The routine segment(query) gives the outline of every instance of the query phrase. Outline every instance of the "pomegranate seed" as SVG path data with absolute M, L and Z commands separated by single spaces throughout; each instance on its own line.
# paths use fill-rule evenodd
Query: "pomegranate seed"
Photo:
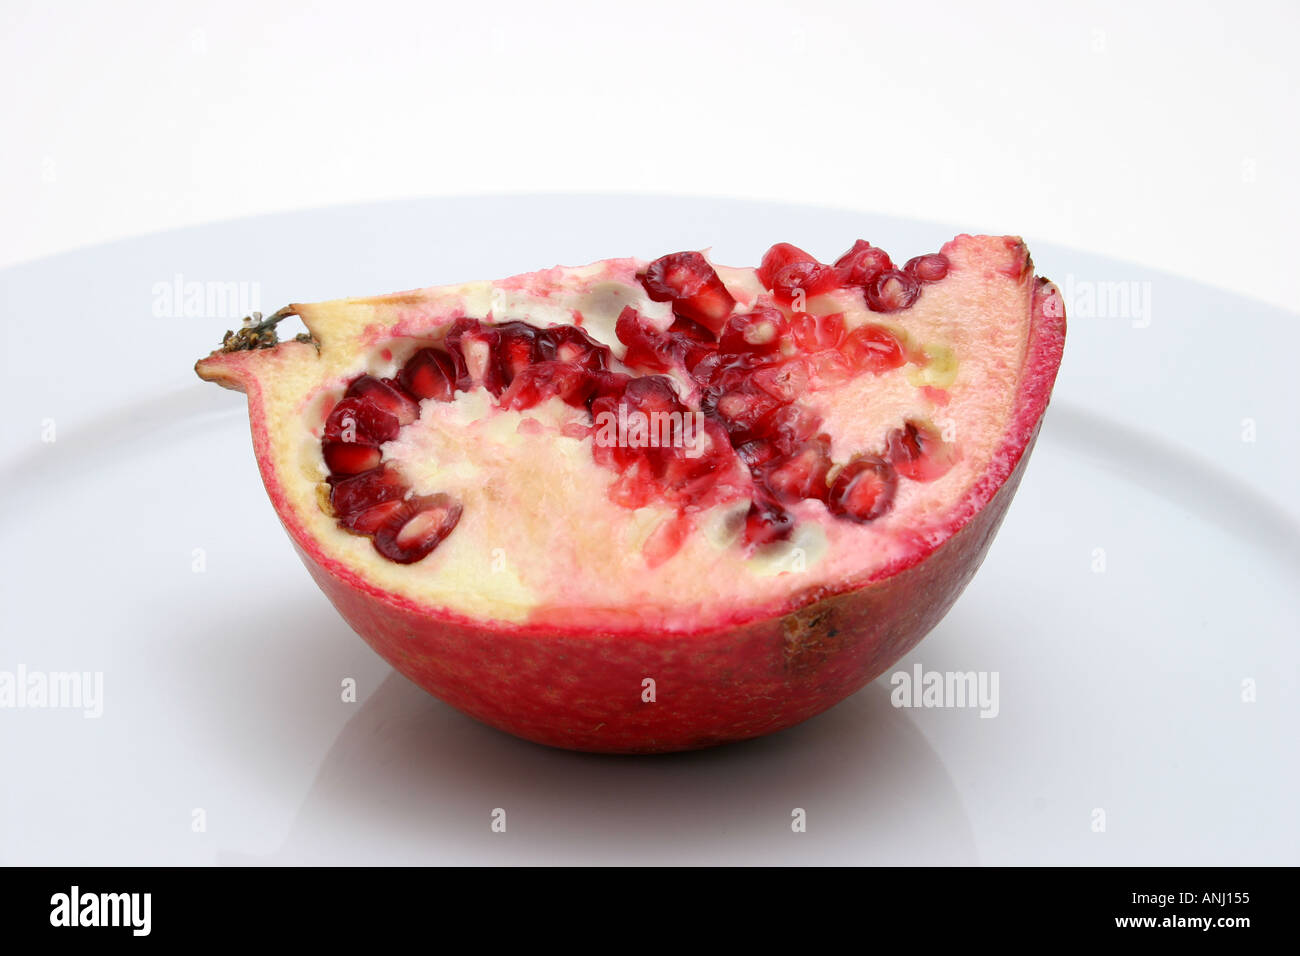
M 827 475 L 832 465 L 829 453 L 829 441 L 824 438 L 803 443 L 789 457 L 776 459 L 761 470 L 760 478 L 764 485 L 779 502 L 791 503 L 810 498 L 825 500 L 828 494 Z
M 759 354 L 755 353 L 725 354 L 720 352 L 713 352 L 697 363 L 692 370 L 693 377 L 704 386 L 715 393 L 719 393 L 749 384 L 752 373 L 755 369 L 770 365 L 780 360 L 780 353 Z
M 576 362 L 549 361 L 528 366 L 517 375 L 502 395 L 499 403 L 502 408 L 520 410 L 531 408 L 552 397 L 558 397 L 568 404 L 577 407 L 583 407 L 591 396 L 595 383 L 589 372 Z
M 410 499 L 402 503 L 374 532 L 373 545 L 382 555 L 397 563 L 408 564 L 420 560 L 433 551 L 455 527 L 462 513 L 462 505 L 444 493 L 430 496 Z
M 827 508 L 832 514 L 862 523 L 873 521 L 887 513 L 892 506 L 897 486 L 897 474 L 890 463 L 876 456 L 864 455 L 853 459 L 842 468 L 831 485 L 826 502 Z
M 827 350 L 813 354 L 807 359 L 811 376 L 822 385 L 832 385 L 841 383 L 853 377 L 854 371 L 849 362 L 841 351 L 835 350 Z
M 753 373 L 752 380 L 761 389 L 772 397 L 783 403 L 793 402 L 807 390 L 809 376 L 806 365 L 801 359 L 793 359 L 777 365 L 761 368 Z
M 790 265 L 801 262 L 816 263 L 816 258 L 803 250 L 788 243 L 779 243 L 772 246 L 763 256 L 757 274 L 764 288 L 772 291 L 778 272 Z
M 910 275 L 898 270 L 890 270 L 879 274 L 865 289 L 865 296 L 868 307 L 873 311 L 885 313 L 892 313 L 910 308 L 920 293 L 920 283 Z
M 583 331 L 575 326 L 557 326 L 543 332 L 539 337 L 539 346 L 545 359 L 566 362 L 575 362 L 592 371 L 608 368 L 610 351 L 607 347 L 593 340 Z
M 372 535 L 400 509 L 406 505 L 402 499 L 395 499 L 382 502 L 343 517 L 338 521 L 338 525 L 348 531 L 362 535 Z
M 402 499 L 406 492 L 406 488 L 397 472 L 389 466 L 382 467 L 344 478 L 333 484 L 330 497 L 331 506 L 336 516 L 344 517 L 367 510 L 380 503 Z
M 338 475 L 355 475 L 375 468 L 381 463 L 382 453 L 379 447 L 373 444 L 355 442 L 333 441 L 327 440 L 322 443 L 322 451 L 326 464 L 332 473 Z
M 905 356 L 900 342 L 889 330 L 877 325 L 866 324 L 851 331 L 839 351 L 856 371 L 879 374 L 901 366 L 905 363 Z
M 676 317 L 668 332 L 676 336 L 681 340 L 687 341 L 712 348 L 716 343 L 716 337 L 712 331 L 699 323 L 686 318 Z
M 769 421 L 770 437 L 774 447 L 779 454 L 786 456 L 794 455 L 796 449 L 816 435 L 822 423 L 821 417 L 797 404 L 791 404 L 778 409 Z
M 759 546 L 789 537 L 794 525 L 794 517 L 778 505 L 766 501 L 761 504 L 757 501 L 752 503 L 746 516 L 743 539 L 747 545 Z
M 734 309 L 735 301 L 715 271 L 702 254 L 695 252 L 681 252 L 662 257 L 650 264 L 642 281 L 650 297 L 656 301 L 672 301 L 675 314 L 699 323 L 716 334 Z
M 623 361 L 629 367 L 660 372 L 668 372 L 681 357 L 675 341 L 670 335 L 659 331 L 652 326 L 631 306 L 623 308 L 616 323 L 616 336 L 627 348 Z
M 632 376 L 622 373 L 603 370 L 592 373 L 591 378 L 593 385 L 593 399 L 600 398 L 621 398 L 625 391 L 628 383 L 632 380 Z
M 903 271 L 920 282 L 926 283 L 939 281 L 946 277 L 949 269 L 949 262 L 944 255 L 936 253 L 919 256 L 909 260 L 905 265 Z
M 453 359 L 444 352 L 431 348 L 423 348 L 415 352 L 397 375 L 398 384 L 408 393 L 418 399 L 433 399 L 439 401 L 450 401 L 454 394 L 457 375 Z
M 838 286 L 839 278 L 834 268 L 814 261 L 791 263 L 780 270 L 775 276 L 772 286 L 773 295 L 779 302 L 790 303 L 800 291 L 805 297 L 814 296 L 832 290 Z
M 501 374 L 497 354 L 500 337 L 497 331 L 472 319 L 458 319 L 453 324 L 446 337 L 446 346 L 457 366 L 457 388 L 467 391 L 480 384 L 498 398 L 505 387 Z
M 367 374 L 361 376 L 352 382 L 345 393 L 345 398 L 363 398 L 377 407 L 395 416 L 401 425 L 409 425 L 419 416 L 419 404 L 409 395 L 402 391 L 392 383 Z
M 765 432 L 765 424 L 781 403 L 748 383 L 742 387 L 717 395 L 709 393 L 701 404 L 704 412 L 718 418 L 731 437 L 733 443 L 744 442 L 755 437 L 761 437 Z
M 776 447 L 770 440 L 758 439 L 742 444 L 736 448 L 737 455 L 749 468 L 754 469 L 771 461 L 777 457 L 778 451 Z
M 658 413 L 685 412 L 686 408 L 680 402 L 670 379 L 662 376 L 644 376 L 631 379 L 627 384 L 622 399 L 632 409 L 648 415 Z
M 692 320 L 678 317 L 667 333 L 670 341 L 672 353 L 688 370 L 708 354 L 712 354 L 716 346 L 715 336 L 709 329 Z
M 730 457 L 730 446 L 725 432 L 716 422 L 706 422 L 703 442 L 707 442 L 707 450 L 697 458 L 687 457 L 686 448 L 650 449 L 661 454 L 659 478 L 661 485 L 671 492 L 671 496 L 687 506 L 697 504 L 716 485 L 718 472 L 725 467 Z
M 843 341 L 845 334 L 845 325 L 842 313 L 820 316 L 799 312 L 794 315 L 790 322 L 792 336 L 797 347 L 808 352 L 837 348 Z
M 918 481 L 931 481 L 947 473 L 955 462 L 955 449 L 934 430 L 926 425 L 909 420 L 901 427 L 891 431 L 886 440 L 886 456 L 900 476 Z
M 788 322 L 779 310 L 771 308 L 761 308 L 751 313 L 730 316 L 723 328 L 718 343 L 719 353 L 735 355 L 750 352 L 761 354 L 778 350 L 788 330 Z
M 325 422 L 324 437 L 328 440 L 344 442 L 360 442 L 364 444 L 381 444 L 398 436 L 400 425 L 396 416 L 378 407 L 366 398 L 345 398 L 335 405 Z
M 851 249 L 836 261 L 835 266 L 842 284 L 865 287 L 874 282 L 879 275 L 894 268 L 892 261 L 885 251 L 873 246 L 864 240 L 857 240 Z
M 537 329 L 523 322 L 512 321 L 498 324 L 495 328 L 498 339 L 496 349 L 497 362 L 503 384 L 507 387 L 517 374 L 542 358 L 542 351 L 539 346 Z

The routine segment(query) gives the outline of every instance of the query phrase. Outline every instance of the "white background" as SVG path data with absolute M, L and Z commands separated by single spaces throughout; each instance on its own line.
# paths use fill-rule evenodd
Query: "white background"
M 958 228 L 1050 240 L 1195 278 L 1293 309 L 1300 131 L 1294 48 L 1300 11 L 1295 2 L 883 4 L 827 0 L 732 3 L 668 0 L 639 5 L 561 0 L 545 3 L 235 2 L 21 3 L 5 0 L 0 45 L 0 195 L 3 199 L 0 266 L 104 240 L 246 215 L 373 199 L 525 191 L 656 192 L 789 200 L 950 223 Z

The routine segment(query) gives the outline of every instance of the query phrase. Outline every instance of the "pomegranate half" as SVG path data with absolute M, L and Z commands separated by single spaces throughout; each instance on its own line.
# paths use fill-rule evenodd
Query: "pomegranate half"
M 885 251 L 861 240 L 832 264 L 785 243 L 772 246 L 757 269 L 718 267 L 699 251 L 556 268 L 502 280 L 289 307 L 264 321 L 256 316 L 195 368 L 202 378 L 247 393 L 256 459 L 272 503 L 312 576 L 350 625 L 397 669 L 439 698 L 493 726 L 543 744 L 588 751 L 631 753 L 693 749 L 770 733 L 808 719 L 856 691 L 898 660 L 941 619 L 978 567 L 1014 493 L 1040 425 L 1062 354 L 1066 319 L 1056 287 L 1035 275 L 1024 243 L 1015 238 L 959 236 L 937 252 L 896 265 Z M 280 342 L 274 325 L 292 313 L 309 332 Z

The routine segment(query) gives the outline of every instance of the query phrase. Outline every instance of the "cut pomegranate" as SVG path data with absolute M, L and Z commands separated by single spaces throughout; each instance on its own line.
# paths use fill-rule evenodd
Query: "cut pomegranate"
M 876 520 L 888 512 L 892 506 L 897 487 L 897 476 L 893 467 L 889 462 L 874 456 L 864 455 L 852 460 L 839 471 L 830 488 L 826 502 L 828 510 L 833 514 L 864 523 Z
M 1014 239 L 964 236 L 897 269 L 886 252 L 860 240 L 831 267 L 789 243 L 771 246 L 757 270 L 715 268 L 701 252 L 554 269 L 496 282 L 293 307 L 238 335 L 196 367 L 202 377 L 248 392 L 255 450 L 271 500 L 310 571 L 349 622 L 388 660 L 426 689 L 493 725 L 544 743 L 587 750 L 634 752 L 696 748 L 788 727 L 831 706 L 892 665 L 939 620 L 979 564 L 1026 464 L 1059 361 L 1065 325 L 1058 292 L 1033 274 L 1025 245 Z M 277 344 L 272 329 L 285 314 L 300 314 L 308 336 Z M 651 675 L 673 703 L 646 707 L 636 689 Z
M 735 305 L 734 299 L 708 261 L 699 252 L 682 252 L 665 256 L 652 262 L 646 271 L 643 283 L 648 295 L 655 301 L 672 301 L 675 314 L 701 324 L 716 334 L 731 313 Z

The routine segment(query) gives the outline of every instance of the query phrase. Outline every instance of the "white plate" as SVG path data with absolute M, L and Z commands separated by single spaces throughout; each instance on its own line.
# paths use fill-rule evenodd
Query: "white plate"
M 894 709 L 885 678 L 823 716 L 768 739 L 688 755 L 616 759 L 549 750 L 502 735 L 451 710 L 392 673 L 339 619 L 294 556 L 255 475 L 242 398 L 196 382 L 189 369 L 231 323 L 219 317 L 156 317 L 164 285 L 182 282 L 259 284 L 261 307 L 511 273 L 623 254 L 650 255 L 712 243 L 720 262 L 755 262 L 769 241 L 790 240 L 828 257 L 864 236 L 903 258 L 937 248 L 949 229 L 821 209 L 708 200 L 552 196 L 415 201 L 271 216 L 108 245 L 1 271 L 6 370 L 0 465 L 4 478 L 2 672 L 102 672 L 102 717 L 71 709 L 0 709 L 0 862 L 55 864 L 270 862 L 1300 863 L 1296 753 L 1300 438 L 1295 367 L 1300 345 L 1297 316 L 1177 279 L 1031 242 L 1039 271 L 1058 280 L 1075 306 L 1058 388 L 1026 479 L 982 571 L 947 618 L 898 669 L 998 672 L 999 715 L 984 720 L 972 709 Z M 1131 280 L 1145 296 L 1090 318 L 1088 295 Z M 340 700 L 345 678 L 357 680 L 359 703 Z M 791 832 L 793 808 L 807 811 L 807 833 Z M 507 832 L 490 831 L 493 809 L 506 809 Z

